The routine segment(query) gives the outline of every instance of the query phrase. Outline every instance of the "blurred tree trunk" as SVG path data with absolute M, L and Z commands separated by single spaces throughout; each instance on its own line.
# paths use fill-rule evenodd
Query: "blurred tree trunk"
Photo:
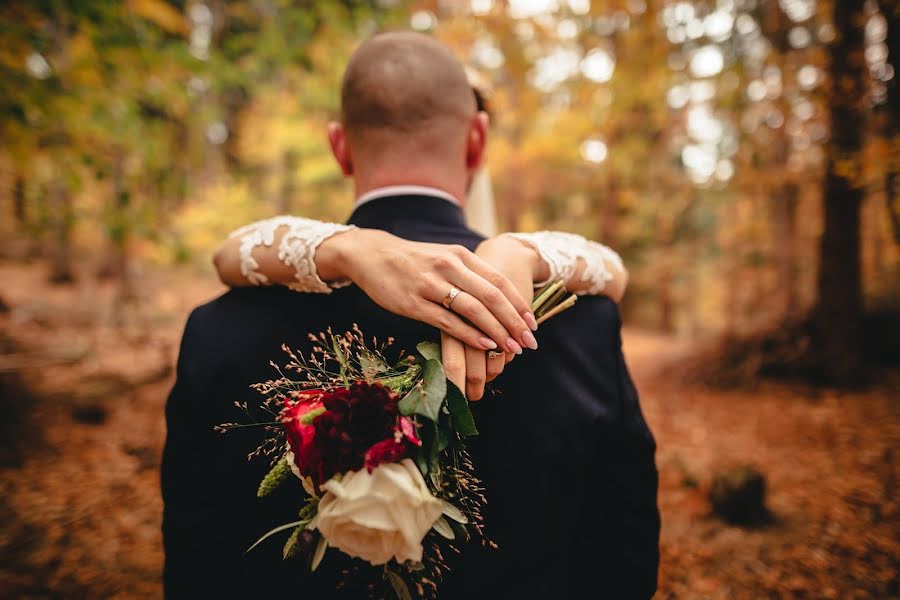
M 771 211 L 773 223 L 774 242 L 777 259 L 777 277 L 780 301 L 781 318 L 790 318 L 796 312 L 797 306 L 796 281 L 796 254 L 795 250 L 796 226 L 796 214 L 798 194 L 798 187 L 792 183 L 788 183 L 774 190 Z
M 894 76 L 886 83 L 887 91 L 886 114 L 887 119 L 886 136 L 890 145 L 900 142 L 900 5 L 894 0 L 882 0 L 881 5 L 881 10 L 887 21 L 887 43 L 889 51 L 889 60 L 894 69 Z M 895 146 L 890 146 L 894 148 L 887 162 L 887 171 L 885 185 L 887 202 L 895 241 L 900 245 L 900 170 Z
M 109 222 L 107 224 L 108 252 L 97 274 L 98 278 L 116 279 L 123 287 L 127 289 L 128 267 L 129 259 L 128 255 L 129 231 L 130 225 L 128 212 L 130 201 L 130 195 L 125 185 L 122 160 L 117 158 L 112 168 L 111 181 L 111 202 Z
M 823 197 L 824 225 L 819 255 L 818 299 L 814 314 L 817 342 L 814 346 L 822 373 L 829 380 L 839 385 L 850 385 L 860 380 L 863 368 L 861 348 L 861 316 L 862 304 L 860 256 L 860 212 L 863 190 L 859 181 L 867 72 L 864 56 L 864 11 L 862 2 L 838 1 L 834 4 L 833 23 L 836 29 L 836 40 L 829 45 L 831 91 L 830 99 L 831 136 L 827 146 L 827 167 Z
M 138 297 L 131 269 L 131 257 L 130 253 L 133 229 L 133 216 L 131 212 L 131 193 L 126 182 L 124 168 L 124 157 L 120 154 L 113 164 L 112 168 L 111 183 L 112 221 L 108 225 L 109 240 L 107 261 L 100 274 L 113 280 L 116 284 L 116 290 L 111 309 L 111 323 L 117 327 L 121 327 L 138 325 L 143 326 L 138 314 L 128 311 L 129 307 L 134 305 Z
M 56 178 L 50 185 L 49 196 L 51 208 L 53 212 L 54 236 L 50 259 L 50 269 L 49 282 L 56 284 L 63 284 L 73 282 L 75 277 L 72 261 L 72 232 L 75 218 L 72 197 L 62 178 Z

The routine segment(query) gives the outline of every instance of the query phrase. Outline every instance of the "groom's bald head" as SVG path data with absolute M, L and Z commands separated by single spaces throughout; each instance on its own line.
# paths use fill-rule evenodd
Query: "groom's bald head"
M 411 32 L 397 32 L 377 35 L 364 42 L 353 54 L 345 71 L 341 93 L 342 122 L 329 124 L 329 138 L 334 155 L 345 175 L 353 176 L 358 193 L 387 185 L 414 184 L 438 187 L 460 198 L 465 197 L 465 189 L 482 160 L 487 132 L 487 114 L 478 112 L 475 96 L 461 64 L 447 48 L 431 37 Z
M 459 128 L 464 136 L 464 127 L 477 112 L 476 101 L 463 67 L 450 50 L 431 37 L 411 32 L 396 32 L 377 35 L 364 42 L 352 56 L 344 74 L 341 96 L 343 125 L 351 139 L 362 139 L 373 134 L 381 137 L 388 135 L 417 136 Z

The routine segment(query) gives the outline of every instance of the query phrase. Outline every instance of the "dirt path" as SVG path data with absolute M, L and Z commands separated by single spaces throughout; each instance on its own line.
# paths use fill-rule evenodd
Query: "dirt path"
M 626 355 L 641 393 L 644 410 L 657 439 L 662 522 L 660 598 L 715 599 L 770 598 L 900 598 L 900 532 L 896 491 L 900 442 L 900 377 L 877 390 L 855 394 L 767 383 L 754 390 L 712 390 L 667 379 L 678 370 L 670 368 L 691 352 L 691 344 L 647 332 L 627 330 L 625 336 Z M 767 503 L 774 520 L 765 527 L 751 529 L 729 526 L 713 516 L 706 496 L 713 473 L 740 464 L 754 465 L 767 476 Z
M 900 596 L 900 522 L 896 492 L 900 439 L 900 384 L 852 395 L 767 384 L 752 392 L 685 387 L 667 379 L 662 368 L 691 350 L 688 343 L 641 331 L 626 330 L 626 353 L 649 421 L 657 438 L 663 520 L 661 586 L 657 598 L 700 599 L 783 598 L 888 598 Z M 23 380 L 33 396 L 12 391 L 10 373 L 0 370 L 4 406 L 14 402 L 24 406 L 14 428 L 19 447 L 4 439 L 0 463 L 0 598 L 160 598 L 161 553 L 158 466 L 164 435 L 163 406 L 172 378 L 158 366 L 172 359 L 187 308 L 216 292 L 212 283 L 192 286 L 162 277 L 146 286 L 157 291 L 143 301 L 150 308 L 137 316 L 143 324 L 126 335 L 106 327 L 86 308 L 78 321 L 66 307 L 81 306 L 90 297 L 99 306 L 113 294 L 110 290 L 52 290 L 43 295 L 40 273 L 0 264 L 0 280 L 12 275 L 24 284 L 6 298 L 15 310 L 0 317 L 0 334 L 15 338 L 22 357 L 39 358 L 48 366 L 26 369 Z M 740 463 L 754 463 L 766 474 L 774 522 L 765 528 L 750 530 L 726 525 L 711 516 L 705 497 L 711 476 L 717 469 Z M 79 342 L 85 355 L 65 362 L 66 351 L 75 355 Z

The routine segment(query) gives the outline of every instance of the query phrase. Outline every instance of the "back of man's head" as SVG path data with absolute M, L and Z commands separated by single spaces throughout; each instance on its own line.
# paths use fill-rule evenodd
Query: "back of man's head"
M 484 129 L 477 124 L 477 104 L 463 67 L 450 50 L 431 37 L 413 32 L 393 32 L 376 35 L 364 42 L 353 54 L 345 70 L 341 91 L 342 127 L 349 148 L 347 159 L 349 167 L 338 157 L 347 172 L 358 175 L 362 164 L 388 169 L 392 161 L 399 164 L 414 159 L 417 165 L 443 160 L 448 168 L 458 167 L 463 172 L 469 167 L 474 125 L 478 142 L 483 147 Z
M 343 123 L 351 139 L 361 139 L 368 135 L 424 136 L 437 129 L 457 127 L 463 128 L 476 112 L 476 101 L 463 67 L 450 50 L 431 37 L 411 32 L 395 32 L 377 35 L 364 42 L 351 57 L 344 74 L 341 97 Z

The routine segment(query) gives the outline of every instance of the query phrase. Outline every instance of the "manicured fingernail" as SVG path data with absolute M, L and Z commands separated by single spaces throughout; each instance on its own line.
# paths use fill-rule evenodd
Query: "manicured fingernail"
M 538 344 L 534 336 L 531 331 L 526 330 L 522 335 L 522 339 L 527 347 L 533 350 L 537 350 Z
M 531 329 L 533 331 L 537 331 L 538 327 L 538 324 L 535 317 L 533 313 L 529 312 L 524 312 L 523 317 L 526 323 Z
M 485 337 L 479 338 L 480 343 L 485 350 L 493 350 L 497 349 L 498 345 L 492 340 Z
M 520 355 L 523 353 L 523 349 L 513 338 L 509 338 L 506 345 L 510 352 Z

